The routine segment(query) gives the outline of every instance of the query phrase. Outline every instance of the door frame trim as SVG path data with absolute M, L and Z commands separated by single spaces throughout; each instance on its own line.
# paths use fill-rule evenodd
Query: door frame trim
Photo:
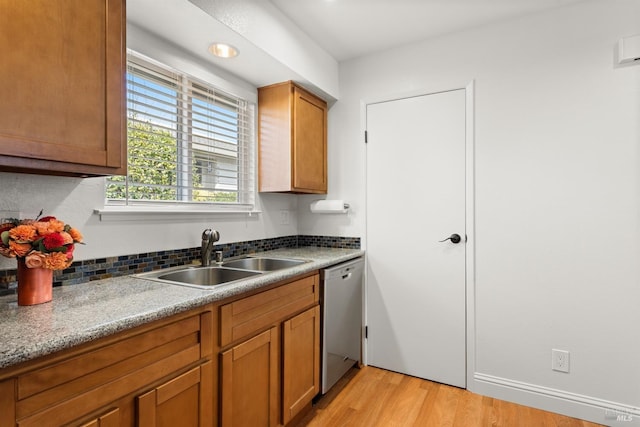
M 361 100 L 360 105 L 360 121 L 361 135 L 364 135 L 367 128 L 367 106 L 373 104 L 452 91 L 461 89 L 465 90 L 465 225 L 467 236 L 465 248 L 465 286 L 466 304 L 465 309 L 466 317 L 465 321 L 466 327 L 466 389 L 474 391 L 474 379 L 476 355 L 475 311 L 476 305 L 475 288 L 476 278 L 475 259 L 475 128 L 475 79 L 463 85 L 438 90 L 428 89 L 417 90 Z M 368 309 L 366 303 L 368 299 L 368 269 L 365 268 L 365 283 L 363 295 L 364 308 L 363 313 L 363 325 L 367 325 Z M 367 342 L 363 326 L 362 338 L 363 364 L 368 365 Z M 364 160 L 365 196 L 365 206 L 367 206 L 366 199 L 368 193 L 367 172 L 368 163 L 366 154 Z M 365 211 L 365 235 L 363 239 L 363 246 L 366 252 L 367 244 L 367 215 Z

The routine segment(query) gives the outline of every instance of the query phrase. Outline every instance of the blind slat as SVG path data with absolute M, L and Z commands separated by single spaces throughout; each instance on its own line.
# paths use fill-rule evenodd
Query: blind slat
M 255 189 L 254 119 L 254 108 L 246 101 L 218 90 L 207 84 L 134 55 L 129 55 L 128 62 L 127 84 L 128 96 L 128 174 L 124 179 L 117 177 L 110 178 L 107 187 L 107 198 L 112 200 L 141 201 L 232 203 L 253 206 Z

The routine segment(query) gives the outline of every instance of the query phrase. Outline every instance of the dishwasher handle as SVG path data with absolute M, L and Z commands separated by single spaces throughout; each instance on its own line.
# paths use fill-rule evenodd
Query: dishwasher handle
M 350 266 L 351 267 L 346 267 L 342 272 L 342 278 L 343 280 L 347 280 L 352 276 L 352 272 L 354 269 L 354 267 Z
M 359 271 L 364 269 L 364 261 L 360 258 L 350 262 L 346 265 L 338 265 L 321 271 L 321 276 L 323 280 L 347 280 L 351 279 L 354 275 L 359 274 Z

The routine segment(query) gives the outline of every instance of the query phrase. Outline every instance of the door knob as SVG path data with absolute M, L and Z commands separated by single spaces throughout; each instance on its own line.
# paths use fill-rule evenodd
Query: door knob
M 440 242 L 444 242 L 448 240 L 450 240 L 452 243 L 457 244 L 461 241 L 461 237 L 459 234 L 455 234 L 455 233 L 443 240 L 439 241 Z

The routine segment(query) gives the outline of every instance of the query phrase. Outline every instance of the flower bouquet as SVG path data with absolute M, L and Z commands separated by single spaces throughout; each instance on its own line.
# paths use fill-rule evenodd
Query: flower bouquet
M 72 264 L 75 245 L 82 242 L 83 236 L 78 230 L 52 216 L 41 217 L 42 212 L 34 219 L 9 219 L 0 225 L 0 252 L 3 256 L 18 259 L 18 304 L 23 305 L 37 304 L 51 300 L 52 270 L 63 270 Z M 26 297 L 20 294 L 37 292 L 41 292 L 33 289 L 37 286 L 47 286 L 44 297 Z

